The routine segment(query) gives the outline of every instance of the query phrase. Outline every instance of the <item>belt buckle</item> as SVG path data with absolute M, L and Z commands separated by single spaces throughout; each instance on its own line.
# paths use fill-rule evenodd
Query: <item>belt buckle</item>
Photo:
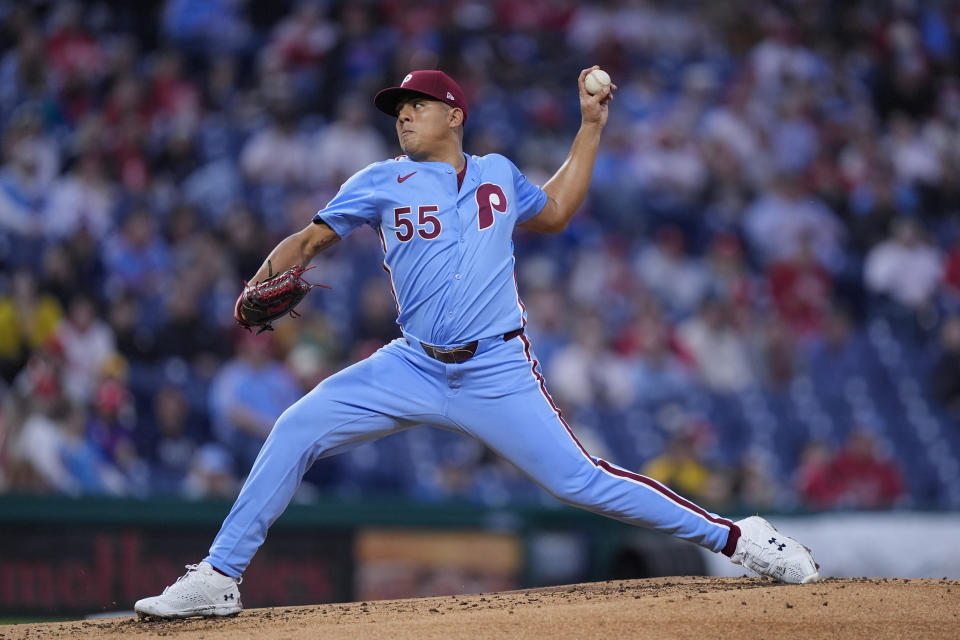
M 448 363 L 459 364 L 468 360 L 475 354 L 475 346 L 472 350 L 469 345 L 465 345 L 447 349 L 438 347 L 421 342 L 421 345 L 428 356 L 441 362 Z
M 473 355 L 470 350 L 463 347 L 454 347 L 456 348 L 444 349 L 436 349 L 437 353 L 442 356 L 439 360 L 458 364 L 467 360 Z

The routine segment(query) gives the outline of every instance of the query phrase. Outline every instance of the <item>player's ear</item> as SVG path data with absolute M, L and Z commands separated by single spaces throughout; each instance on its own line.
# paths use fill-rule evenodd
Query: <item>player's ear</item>
M 464 117 L 463 110 L 457 107 L 454 107 L 450 109 L 448 116 L 451 128 L 455 128 L 464 124 Z

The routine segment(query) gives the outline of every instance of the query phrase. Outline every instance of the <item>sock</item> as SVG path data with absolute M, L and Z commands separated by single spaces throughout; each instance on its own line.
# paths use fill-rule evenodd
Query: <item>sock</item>
M 737 543 L 741 535 L 741 532 L 739 528 L 736 524 L 732 524 L 728 535 L 728 539 L 726 545 L 721 551 L 722 553 L 728 557 L 732 557 L 735 552 L 737 545 Z
M 213 570 L 217 573 L 225 577 L 233 579 L 235 579 L 231 576 L 230 576 L 222 571 L 216 567 L 212 565 L 210 565 Z

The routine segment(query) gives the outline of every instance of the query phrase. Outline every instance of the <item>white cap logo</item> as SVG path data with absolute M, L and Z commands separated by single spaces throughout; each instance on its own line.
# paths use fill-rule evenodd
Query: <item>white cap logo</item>
M 455 101 L 455 97 L 449 91 L 446 93 L 446 97 L 448 100 Z
M 409 82 L 412 78 L 413 77 L 412 74 L 407 74 L 403 80 L 401 84 L 401 86 L 404 85 Z

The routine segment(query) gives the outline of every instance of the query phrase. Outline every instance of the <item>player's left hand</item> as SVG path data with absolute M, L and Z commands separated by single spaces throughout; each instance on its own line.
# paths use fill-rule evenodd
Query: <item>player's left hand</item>
M 271 274 L 266 280 L 250 285 L 246 284 L 236 303 L 234 317 L 239 325 L 248 330 L 258 327 L 258 334 L 268 330 L 273 330 L 272 321 L 288 314 L 295 317 L 298 315 L 294 308 L 310 290 L 316 287 L 331 288 L 326 285 L 310 283 L 303 279 L 302 274 L 313 267 L 306 268 L 297 265 L 279 274 Z
M 588 124 L 597 125 L 604 127 L 607 121 L 609 104 L 618 86 L 612 83 L 602 89 L 595 95 L 588 94 L 584 84 L 586 76 L 592 71 L 600 68 L 598 64 L 581 71 L 578 80 L 582 121 L 584 125 Z

